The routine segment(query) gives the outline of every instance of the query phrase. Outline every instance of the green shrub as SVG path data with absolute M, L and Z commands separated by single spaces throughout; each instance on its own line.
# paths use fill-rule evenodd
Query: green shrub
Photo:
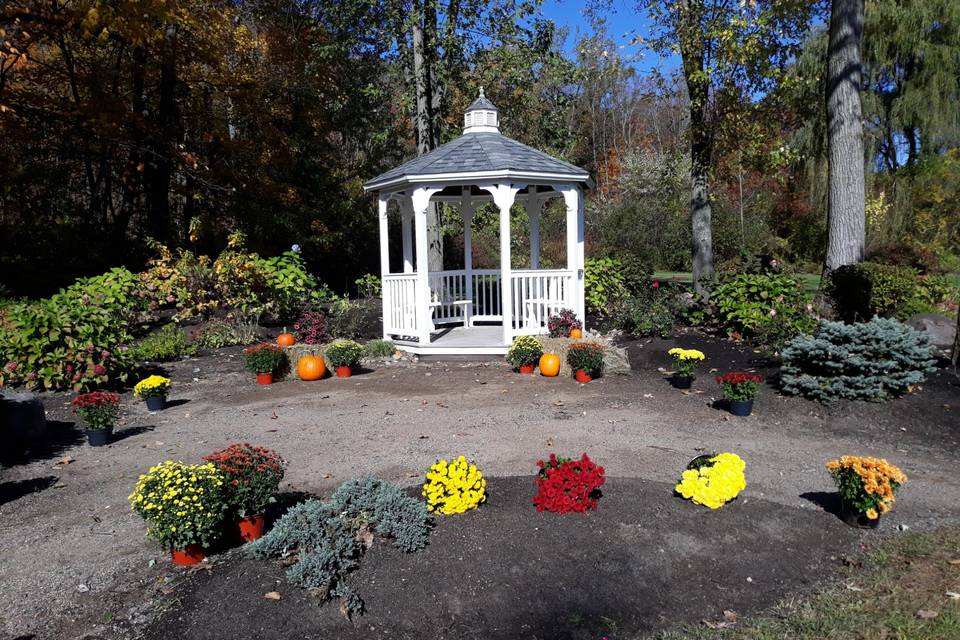
M 311 499 L 293 507 L 277 521 L 266 535 L 243 548 L 253 556 L 292 558 L 294 562 L 287 571 L 288 580 L 313 591 L 324 601 L 334 598 L 340 598 L 343 607 L 350 615 L 362 613 L 363 601 L 346 584 L 347 575 L 358 567 L 365 549 L 373 543 L 372 534 L 393 538 L 395 546 L 404 552 L 414 552 L 426 547 L 432 520 L 424 503 L 409 496 L 400 487 L 370 476 L 361 479 L 344 482 L 327 502 Z
M 336 340 L 329 344 L 324 351 L 324 358 L 331 367 L 351 367 L 358 364 L 364 353 L 364 348 L 359 344 L 351 340 L 344 340 Z
M 917 272 L 913 268 L 867 262 L 863 262 L 840 267 L 829 274 L 826 291 L 833 304 L 835 312 L 838 318 L 847 322 L 864 321 L 876 316 L 905 319 L 917 311 L 919 281 Z
M 537 364 L 544 352 L 542 343 L 536 338 L 532 336 L 517 336 L 511 345 L 505 357 L 506 361 L 514 367 L 518 367 L 526 365 Z
M 585 304 L 587 312 L 605 315 L 611 302 L 624 298 L 629 293 L 622 269 L 622 264 L 618 259 L 610 257 L 590 258 L 585 261 L 584 280 L 584 286 Z
M 266 311 L 282 321 L 293 320 L 310 305 L 335 299 L 336 297 L 326 286 L 320 283 L 307 271 L 305 261 L 298 252 L 290 251 L 262 262 L 267 275 L 267 284 L 264 302 Z
M 140 340 L 131 350 L 131 356 L 136 362 L 152 361 L 159 362 L 175 360 L 188 355 L 194 355 L 198 347 L 188 342 L 187 337 L 173 322 L 164 326 Z
M 794 338 L 784 348 L 782 354 L 781 381 L 785 393 L 803 396 L 824 402 L 840 399 L 881 400 L 902 394 L 912 385 L 922 382 L 933 369 L 933 348 L 926 333 L 915 330 L 893 319 L 875 318 L 867 323 L 851 324 L 823 321 L 814 335 Z
M 382 310 L 377 306 L 351 301 L 347 299 L 339 299 L 331 305 L 326 317 L 326 329 L 333 338 L 356 339 L 361 339 L 381 334 L 380 314 Z
M 372 274 L 367 273 L 353 281 L 357 287 L 357 292 L 360 298 L 379 298 L 382 294 L 382 285 L 381 278 Z
M 716 310 L 718 321 L 725 331 L 759 339 L 767 344 L 778 344 L 791 337 L 811 331 L 816 327 L 816 320 L 799 281 L 787 276 L 743 273 L 726 279 L 711 292 L 711 303 Z
M 611 315 L 615 326 L 626 334 L 634 336 L 665 336 L 670 334 L 684 312 L 684 305 L 680 291 L 667 283 L 647 282 L 644 288 L 619 302 L 612 305 Z
M 257 323 L 236 323 L 219 320 L 213 320 L 197 326 L 192 332 L 192 339 L 197 346 L 204 349 L 218 349 L 223 347 L 252 344 L 258 340 Z
M 371 358 L 385 358 L 390 357 L 396 352 L 396 347 L 392 341 L 380 339 L 376 339 L 368 342 L 364 345 L 364 356 Z
M 143 290 L 138 275 L 122 267 L 116 267 L 101 275 L 79 279 L 73 284 L 60 292 L 57 297 L 62 303 L 71 304 L 91 305 L 114 313 L 125 321 L 132 322 L 142 320 L 149 304 L 149 298 Z

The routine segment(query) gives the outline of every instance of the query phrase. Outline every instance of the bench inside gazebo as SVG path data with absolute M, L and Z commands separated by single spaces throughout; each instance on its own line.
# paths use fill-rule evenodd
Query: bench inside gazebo
M 584 229 L 583 190 L 591 185 L 587 172 L 500 134 L 499 113 L 481 90 L 480 96 L 466 111 L 463 135 L 364 184 L 364 189 L 378 194 L 384 335 L 401 349 L 420 354 L 504 354 L 516 336 L 547 333 L 547 318 L 562 308 L 573 309 L 582 321 L 584 316 Z M 427 212 L 432 202 L 458 207 L 463 218 L 464 268 L 429 272 Z M 566 267 L 562 269 L 540 269 L 540 214 L 545 203 L 552 198 L 563 199 L 566 211 Z M 478 204 L 491 201 L 499 211 L 500 269 L 473 269 L 471 223 Z M 516 204 L 525 206 L 530 222 L 530 269 L 514 269 L 510 263 L 511 208 Z M 388 216 L 393 206 L 401 221 L 402 273 L 391 273 Z

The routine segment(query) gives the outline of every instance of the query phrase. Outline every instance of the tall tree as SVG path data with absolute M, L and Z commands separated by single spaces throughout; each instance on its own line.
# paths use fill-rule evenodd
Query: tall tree
M 863 260 L 865 247 L 865 168 L 862 109 L 860 94 L 862 75 L 861 45 L 864 20 L 864 0 L 832 0 L 827 58 L 826 107 L 828 130 L 828 233 L 824 267 L 826 273 L 842 266 Z
M 799 50 L 813 13 L 820 9 L 820 3 L 807 0 L 779 0 L 731 2 L 727 0 L 639 0 L 638 7 L 646 9 L 658 29 L 650 39 L 637 38 L 663 55 L 679 53 L 689 101 L 690 173 L 690 211 L 692 235 L 692 267 L 695 286 L 700 295 L 706 295 L 701 280 L 711 277 L 714 271 L 710 177 L 716 139 L 719 128 L 735 125 L 731 117 L 742 114 L 775 86 L 787 64 Z

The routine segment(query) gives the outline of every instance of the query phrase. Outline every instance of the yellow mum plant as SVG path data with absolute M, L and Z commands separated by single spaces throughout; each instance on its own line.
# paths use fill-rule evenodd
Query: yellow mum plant
M 670 349 L 667 353 L 674 359 L 676 370 L 676 375 L 685 377 L 691 376 L 698 363 L 705 359 L 705 354 L 699 350 L 693 349 L 686 349 L 677 347 Z
M 727 452 L 712 456 L 701 456 L 693 460 L 683 473 L 680 483 L 676 485 L 675 492 L 697 504 L 717 509 L 736 497 L 746 486 L 744 471 L 745 463 L 737 454 Z
M 880 514 L 890 511 L 895 500 L 895 494 L 899 487 L 907 481 L 907 476 L 896 466 L 883 459 L 868 457 L 842 456 L 841 458 L 828 462 L 826 466 L 836 483 L 842 500 L 847 506 L 873 520 L 878 519 Z
M 224 477 L 213 464 L 191 465 L 176 461 L 165 461 L 140 476 L 132 493 L 128 498 L 132 507 L 149 525 L 147 536 L 155 540 L 166 548 L 182 550 L 193 544 L 208 546 L 219 537 L 226 504 L 224 497 Z
M 134 393 L 136 397 L 145 400 L 152 397 L 166 397 L 170 389 L 172 384 L 170 379 L 159 375 L 152 375 L 137 383 L 134 388 Z
M 476 507 L 486 500 L 485 490 L 486 482 L 480 470 L 461 455 L 452 462 L 442 459 L 433 464 L 426 474 L 426 480 L 421 494 L 426 497 L 427 507 L 430 512 L 446 515 L 460 514 Z

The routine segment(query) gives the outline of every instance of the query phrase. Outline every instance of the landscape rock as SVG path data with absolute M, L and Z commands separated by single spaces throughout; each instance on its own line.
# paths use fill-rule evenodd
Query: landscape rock
M 948 348 L 952 346 L 954 342 L 956 334 L 956 320 L 939 314 L 917 314 L 910 318 L 906 324 L 917 330 L 924 331 L 928 334 L 933 345 L 940 348 Z

